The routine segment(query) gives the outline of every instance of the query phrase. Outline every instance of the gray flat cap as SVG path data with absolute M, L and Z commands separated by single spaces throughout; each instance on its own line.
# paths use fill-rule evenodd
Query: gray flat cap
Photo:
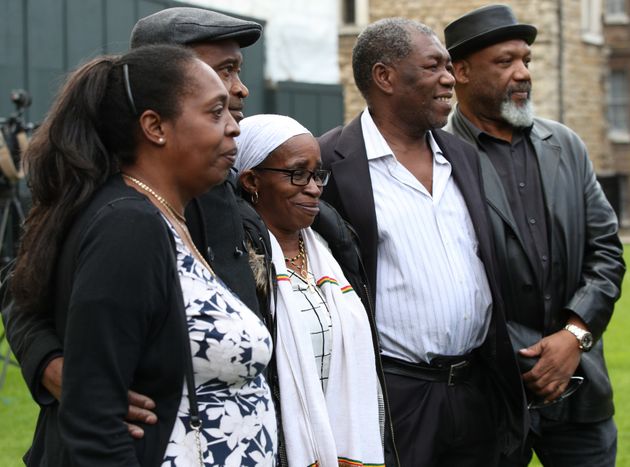
M 184 45 L 194 43 L 212 42 L 229 39 L 235 40 L 242 48 L 254 44 L 262 34 L 262 26 L 255 22 L 243 20 L 205 9 L 186 7 L 176 7 L 162 10 L 139 20 L 133 28 L 130 43 L 131 49 L 144 45 L 162 43 Z

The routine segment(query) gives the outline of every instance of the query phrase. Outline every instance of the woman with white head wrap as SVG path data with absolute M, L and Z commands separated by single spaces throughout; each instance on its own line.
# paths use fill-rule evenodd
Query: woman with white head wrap
M 240 184 L 269 230 L 278 291 L 275 305 L 277 336 L 275 346 L 280 395 L 280 407 L 286 452 L 289 466 L 384 465 L 379 412 L 379 389 L 371 331 L 365 308 L 342 272 L 341 268 L 319 236 L 309 228 L 319 211 L 319 198 L 330 174 L 322 169 L 318 143 L 309 131 L 292 118 L 276 115 L 257 115 L 240 121 L 241 135 L 237 139 L 238 153 L 235 166 L 240 171 Z

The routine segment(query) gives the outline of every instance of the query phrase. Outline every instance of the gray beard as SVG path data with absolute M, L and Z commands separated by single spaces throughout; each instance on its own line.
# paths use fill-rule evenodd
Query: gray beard
M 502 102 L 501 107 L 501 116 L 505 121 L 514 127 L 519 128 L 525 128 L 531 126 L 533 123 L 533 119 L 534 111 L 532 102 L 528 99 L 524 105 L 518 105 L 509 99 Z

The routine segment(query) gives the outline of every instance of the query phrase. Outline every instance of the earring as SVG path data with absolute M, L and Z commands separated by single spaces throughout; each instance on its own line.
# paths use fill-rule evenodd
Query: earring
M 251 195 L 251 201 L 253 205 L 255 205 L 257 204 L 259 200 L 259 196 L 257 191 L 256 191 L 252 194 Z
M 165 139 L 163 137 L 159 137 L 158 142 L 159 144 L 163 144 L 165 143 Z

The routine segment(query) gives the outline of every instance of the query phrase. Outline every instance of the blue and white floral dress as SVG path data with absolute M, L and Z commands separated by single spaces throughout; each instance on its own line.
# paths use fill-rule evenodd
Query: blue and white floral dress
M 197 398 L 202 425 L 201 448 L 204 453 L 204 466 L 275 466 L 277 443 L 277 424 L 269 387 L 262 373 L 270 361 L 272 353 L 272 339 L 262 321 L 198 260 L 191 253 L 171 225 L 176 242 L 178 269 L 184 298 L 190 337 Z M 177 418 L 164 456 L 163 467 L 199 467 L 199 452 L 193 431 L 189 425 L 189 403 L 185 382 Z

